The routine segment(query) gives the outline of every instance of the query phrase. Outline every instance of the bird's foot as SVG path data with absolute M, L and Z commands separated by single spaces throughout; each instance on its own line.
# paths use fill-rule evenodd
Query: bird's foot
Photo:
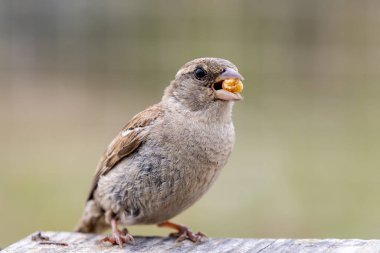
M 100 240 L 102 242 L 109 242 L 113 245 L 118 245 L 121 247 L 122 247 L 124 243 L 129 243 L 134 244 L 135 241 L 132 235 L 130 234 L 129 233 L 127 228 L 122 229 L 124 230 L 119 230 L 117 226 L 117 223 L 115 219 L 112 219 L 111 222 L 112 231 L 112 235 L 106 237 Z
M 127 229 L 123 229 L 122 231 L 119 230 L 112 232 L 112 235 L 107 236 L 100 240 L 102 242 L 108 242 L 112 244 L 113 245 L 118 245 L 121 247 L 122 247 L 124 243 L 129 243 L 133 244 L 135 241 L 132 235 L 128 233 L 128 231 Z
M 174 233 L 172 233 L 168 236 L 176 237 L 177 238 L 176 240 L 177 242 L 181 242 L 187 239 L 188 239 L 191 241 L 196 243 L 202 241 L 202 239 L 208 238 L 207 237 L 204 233 L 200 232 L 195 233 L 193 232 L 188 228 L 184 226 L 183 230 L 179 230 L 181 231 Z
M 207 238 L 207 235 L 201 232 L 193 233 L 188 227 L 178 224 L 167 221 L 160 224 L 158 224 L 158 226 L 163 227 L 169 227 L 177 230 L 179 232 L 172 233 L 168 236 L 176 237 L 178 239 L 175 241 L 180 242 L 188 239 L 191 241 L 196 243 L 202 241 L 202 240 Z

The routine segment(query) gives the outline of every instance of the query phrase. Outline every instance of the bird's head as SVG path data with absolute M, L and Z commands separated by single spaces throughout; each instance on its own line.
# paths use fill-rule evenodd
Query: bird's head
M 164 99 L 172 99 L 179 102 L 191 111 L 199 111 L 209 107 L 222 106 L 229 103 L 243 99 L 240 93 L 243 87 L 241 82 L 244 78 L 240 75 L 236 66 L 230 62 L 226 60 L 218 58 L 200 58 L 191 61 L 182 66 L 177 73 L 175 78 L 168 87 L 165 92 Z

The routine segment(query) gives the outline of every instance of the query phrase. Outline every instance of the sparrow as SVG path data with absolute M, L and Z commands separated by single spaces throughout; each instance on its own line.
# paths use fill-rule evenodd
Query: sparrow
M 120 245 L 134 242 L 133 236 L 128 232 L 126 226 L 141 224 L 156 224 L 161 227 L 168 227 L 178 231 L 172 234 L 179 241 L 188 239 L 196 243 L 207 236 L 203 232 L 193 233 L 188 227 L 168 221 L 197 201 L 211 186 L 227 162 L 234 145 L 235 135 L 231 114 L 234 102 L 242 99 L 241 94 L 243 77 L 239 73 L 237 67 L 228 60 L 217 58 L 198 58 L 187 63 L 179 69 L 174 79 L 166 89 L 161 101 L 134 116 L 111 142 L 99 162 L 83 214 L 76 229 L 77 232 L 90 233 L 99 233 L 111 227 L 112 235 L 106 236 L 102 241 Z M 241 84 L 239 89 L 224 86 L 225 81 Z M 119 225 L 124 226 L 123 230 L 119 230 Z

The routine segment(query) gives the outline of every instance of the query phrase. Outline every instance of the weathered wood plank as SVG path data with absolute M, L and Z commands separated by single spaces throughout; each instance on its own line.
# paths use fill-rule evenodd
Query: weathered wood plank
M 238 239 L 210 238 L 203 242 L 196 244 L 186 241 L 176 244 L 175 239 L 158 237 L 135 237 L 136 241 L 135 245 L 128 245 L 123 248 L 97 242 L 103 237 L 100 235 L 63 232 L 42 232 L 42 235 L 49 237 L 49 241 L 60 243 L 62 245 L 46 244 L 39 244 L 44 241 L 32 240 L 32 236 L 29 236 L 1 251 L 1 253 L 27 252 L 38 253 L 48 253 L 52 252 L 63 253 L 86 252 L 118 253 L 133 252 L 247 252 L 266 253 L 270 252 L 277 253 L 285 253 L 289 252 L 296 253 L 300 252 L 307 253 L 332 252 L 347 253 L 364 252 L 369 253 L 373 252 L 380 253 L 380 240 L 367 240 L 351 239 L 347 240 L 333 239 L 325 239 L 321 240 L 317 239 Z M 67 246 L 63 245 L 67 242 Z

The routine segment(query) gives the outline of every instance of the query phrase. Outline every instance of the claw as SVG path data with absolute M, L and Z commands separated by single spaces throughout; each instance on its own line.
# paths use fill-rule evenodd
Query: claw
M 124 243 L 129 243 L 133 244 L 136 242 L 135 241 L 132 235 L 128 233 L 128 231 L 125 227 L 123 230 L 119 230 L 117 227 L 116 219 L 115 221 L 114 218 L 111 222 L 112 230 L 112 235 L 104 237 L 104 238 L 99 241 L 102 242 L 108 242 L 112 244 L 113 245 L 118 245 L 122 248 Z
M 179 242 L 183 241 L 187 239 L 195 243 L 200 242 L 204 239 L 208 238 L 206 237 L 208 236 L 201 232 L 193 233 L 190 229 L 186 229 L 182 231 L 182 232 L 178 237 L 176 241 Z
M 180 242 L 185 240 L 188 239 L 194 243 L 201 242 L 202 240 L 207 238 L 207 235 L 201 232 L 193 233 L 188 227 L 174 223 L 167 221 L 160 224 L 158 224 L 158 226 L 163 227 L 168 227 L 176 229 L 179 232 L 171 233 L 169 236 L 178 238 L 177 239 L 176 242 Z

